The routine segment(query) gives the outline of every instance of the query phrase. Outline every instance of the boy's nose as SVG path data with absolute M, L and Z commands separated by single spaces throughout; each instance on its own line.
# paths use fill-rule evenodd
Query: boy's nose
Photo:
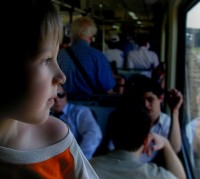
M 59 84 L 64 84 L 66 81 L 66 77 L 64 73 L 63 73 L 59 67 L 58 68 L 54 77 L 54 83 Z
M 60 84 L 64 84 L 66 82 L 66 78 L 65 74 L 61 71 L 61 68 L 60 70 Z

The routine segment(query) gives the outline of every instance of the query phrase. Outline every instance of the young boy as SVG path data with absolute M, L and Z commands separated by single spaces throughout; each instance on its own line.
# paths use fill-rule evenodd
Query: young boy
M 6 38 L 0 39 L 3 45 L 1 48 L 1 55 L 8 58 L 0 60 L 0 82 L 3 85 L 0 92 L 0 168 L 1 178 L 47 178 L 51 179 L 74 178 L 98 178 L 94 171 L 81 151 L 73 135 L 64 123 L 60 120 L 49 115 L 50 109 L 54 103 L 57 92 L 57 85 L 65 83 L 65 77 L 58 65 L 56 59 L 59 47 L 59 40 L 61 37 L 60 29 L 62 28 L 59 17 L 53 5 L 51 0 L 24 0 L 18 1 L 12 0 L 2 2 L 2 7 L 9 10 L 9 16 L 0 15 L 2 25 L 1 32 Z M 13 42 L 17 45 L 11 48 L 10 43 Z M 13 27 L 13 21 L 19 25 Z

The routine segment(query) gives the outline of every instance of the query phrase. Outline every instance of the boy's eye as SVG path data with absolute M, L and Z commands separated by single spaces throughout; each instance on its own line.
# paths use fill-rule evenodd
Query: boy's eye
M 48 58 L 43 61 L 45 65 L 48 65 L 51 60 L 51 58 Z

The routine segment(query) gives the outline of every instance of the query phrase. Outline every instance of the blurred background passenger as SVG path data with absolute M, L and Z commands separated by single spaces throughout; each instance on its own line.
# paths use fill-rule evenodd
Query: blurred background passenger
M 166 70 L 166 66 L 164 62 L 160 62 L 158 66 L 154 69 L 153 69 L 152 73 L 152 77 L 153 81 L 154 81 L 160 85 L 162 89 L 165 89 L 165 82 Z
M 69 103 L 67 100 L 67 95 L 62 86 L 60 86 L 62 85 L 58 86 L 57 97 L 55 98 L 55 102 L 51 110 L 51 114 L 59 118 L 68 125 L 70 129 L 74 135 L 82 151 L 88 160 L 89 159 L 93 156 L 93 155 L 100 143 L 102 138 L 102 133 L 100 128 L 96 121 L 92 112 L 88 107 Z
M 196 160 L 195 160 L 199 168 L 200 166 L 200 87 L 198 90 L 197 100 L 198 116 L 190 122 L 187 124 L 186 129 L 188 140 L 192 147 L 193 148 L 194 154 Z
M 105 55 L 99 50 L 95 48 L 90 45 L 97 31 L 97 28 L 93 20 L 89 17 L 82 17 L 77 19 L 72 23 L 71 30 L 71 36 L 72 40 L 71 49 L 74 54 L 79 60 L 81 65 L 89 78 L 90 81 L 93 86 L 93 89 L 87 82 L 77 67 L 74 63 L 72 59 L 67 52 L 66 49 L 60 49 L 58 56 L 58 62 L 61 69 L 67 77 L 66 83 L 64 85 L 65 90 L 69 93 L 76 94 L 89 94 L 89 95 L 98 93 L 110 94 L 114 93 L 113 89 L 116 85 L 116 81 L 112 73 L 112 71 L 108 61 Z
M 69 36 L 65 35 L 64 34 L 63 39 L 60 45 L 60 49 L 69 47 L 71 44 L 71 40 Z
M 134 178 L 141 179 L 177 179 L 175 178 L 185 179 L 186 177 L 183 166 L 182 165 L 176 154 L 173 150 L 168 140 L 160 135 L 154 133 L 150 133 L 151 124 L 151 120 L 145 110 L 139 109 L 134 105 L 129 106 L 125 103 L 123 107 L 113 113 L 110 118 L 108 123 L 110 131 L 111 140 L 112 140 L 116 150 L 111 151 L 107 154 L 98 156 L 91 159 L 90 162 L 99 177 L 103 179 L 130 179 Z M 155 164 L 151 163 L 141 163 L 140 158 L 143 152 L 148 152 L 148 145 L 153 141 L 152 150 L 162 150 L 166 164 L 166 169 L 160 167 Z
M 137 50 L 133 50 L 128 53 L 127 60 L 127 69 L 147 70 L 149 70 L 151 71 L 156 68 L 159 64 L 159 60 L 157 54 L 154 52 L 149 50 L 150 46 L 150 43 L 146 36 L 141 36 L 139 37 L 138 38 L 138 45 L 141 47 Z M 151 73 L 145 75 L 151 77 Z
M 129 52 L 133 50 L 139 49 L 139 47 L 137 43 L 133 39 L 130 35 L 125 35 L 122 33 L 120 37 L 121 37 L 121 43 L 120 47 L 121 45 L 120 49 L 124 52 L 124 64 L 123 68 L 126 69 L 127 65 L 127 57 Z
M 115 61 L 116 63 L 116 67 L 119 68 L 123 68 L 124 60 L 124 54 L 122 50 L 120 50 L 120 37 L 116 34 L 112 34 L 114 35 L 111 35 L 107 43 L 109 48 L 105 51 L 105 54 L 109 62 L 111 62 Z
M 124 76 L 118 73 L 118 70 L 116 66 L 116 61 L 112 61 L 111 63 L 110 61 L 110 65 L 114 76 L 116 81 L 116 86 L 115 84 L 114 91 L 118 94 L 124 94 L 125 90 L 126 80 Z
M 135 96 L 135 100 L 146 109 L 151 119 L 151 132 L 157 133 L 158 134 L 166 138 L 168 138 L 175 152 L 178 153 L 181 149 L 181 136 L 179 120 L 179 110 L 181 106 L 183 101 L 183 97 L 181 93 L 181 92 L 176 89 L 172 89 L 168 91 L 166 95 L 165 95 L 164 91 L 158 83 L 147 77 L 143 76 L 139 76 L 136 78 L 138 78 L 134 83 L 132 88 L 128 93 Z M 151 156 L 149 156 L 145 154 L 141 156 L 141 161 L 148 162 L 153 160 L 157 160 L 159 163 L 160 161 L 159 160 L 163 158 L 162 157 L 161 153 L 155 152 L 153 152 Z M 161 104 L 162 104 L 165 99 L 168 104 L 170 108 L 171 117 L 166 113 L 162 112 Z

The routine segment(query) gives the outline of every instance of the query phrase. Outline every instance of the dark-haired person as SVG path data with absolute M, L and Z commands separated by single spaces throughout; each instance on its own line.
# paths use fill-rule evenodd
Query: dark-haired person
M 87 159 L 90 159 L 93 155 L 100 143 L 102 138 L 102 133 L 100 128 L 96 121 L 95 117 L 91 111 L 88 107 L 75 104 L 72 104 L 67 101 L 67 95 L 62 86 L 60 85 L 58 88 L 57 97 L 55 98 L 55 102 L 52 108 L 51 107 L 52 115 L 53 115 L 59 118 L 67 124 L 74 135 L 80 147 Z
M 139 101 L 146 109 L 151 119 L 151 132 L 157 133 L 166 138 L 168 138 L 175 152 L 178 153 L 181 149 L 181 137 L 179 121 L 179 110 L 182 104 L 183 100 L 183 98 L 181 92 L 176 89 L 172 89 L 167 92 L 167 96 L 165 96 L 164 91 L 159 84 L 152 80 L 148 78 L 147 78 L 143 80 L 145 81 L 136 84 L 135 88 L 133 88 L 133 92 L 137 97 Z M 171 116 L 163 112 L 162 113 L 161 107 L 162 101 L 163 103 L 164 98 L 166 99 L 170 108 Z M 145 161 L 150 161 L 156 157 L 157 153 L 158 152 L 154 152 L 151 156 L 146 155 L 142 155 L 142 156 L 141 160 L 147 162 Z
M 111 151 L 107 154 L 92 158 L 90 162 L 93 168 L 96 172 L 99 177 L 103 179 L 143 179 L 176 179 L 174 178 L 184 179 L 186 178 L 184 170 L 182 165 L 176 154 L 172 148 L 169 142 L 166 138 L 154 133 L 150 133 L 151 124 L 151 120 L 145 110 L 134 108 L 132 106 L 125 109 L 120 109 L 112 114 L 108 123 L 110 131 L 110 136 L 116 150 Z M 140 161 L 140 157 L 144 151 L 148 153 L 148 145 L 152 140 L 154 144 L 152 147 L 153 150 L 163 150 L 164 158 L 166 162 L 166 169 L 159 167 L 155 164 L 151 163 L 144 163 Z

